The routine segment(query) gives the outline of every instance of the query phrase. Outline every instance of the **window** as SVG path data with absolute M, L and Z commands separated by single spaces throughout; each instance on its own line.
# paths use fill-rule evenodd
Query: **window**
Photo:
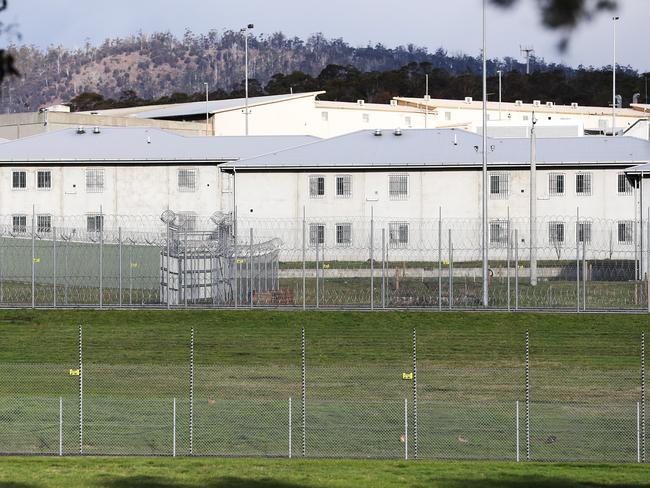
M 509 195 L 509 173 L 490 173 L 490 199 L 507 199 Z
M 91 233 L 98 232 L 103 232 L 103 216 L 97 214 L 87 215 L 87 232 Z
M 404 222 L 393 222 L 389 224 L 389 245 L 394 248 L 397 247 L 407 247 L 409 240 L 409 224 Z
M 549 242 L 552 243 L 560 244 L 565 242 L 565 227 L 563 222 L 549 222 Z
M 233 175 L 229 173 L 222 172 L 222 193 L 229 193 L 233 191 Z
M 86 191 L 89 193 L 100 193 L 104 191 L 104 168 L 86 168 Z
M 184 169 L 179 169 L 177 174 L 178 180 L 178 190 L 181 192 L 196 192 L 197 174 L 196 169 L 192 168 L 182 168 Z
M 370 121 L 370 115 L 367 113 L 363 113 L 362 115 L 362 119 L 363 123 L 369 123 Z
M 37 189 L 51 189 L 51 170 L 38 170 L 37 173 Z
M 590 196 L 592 193 L 592 173 L 577 173 L 576 176 L 576 195 L 581 196 Z
M 632 243 L 633 239 L 633 221 L 619 221 L 618 224 L 618 242 L 621 243 L 628 243 L 626 244 Z
M 617 181 L 618 183 L 618 195 L 632 195 L 632 185 L 630 181 L 624 173 L 619 173 Z
M 352 242 L 351 235 L 351 223 L 341 223 L 336 225 L 336 244 L 340 246 L 350 246 Z
M 324 245 L 325 241 L 325 226 L 322 224 L 310 224 L 309 229 L 309 238 L 310 246 Z
M 444 116 L 446 121 L 451 121 L 451 114 L 452 116 L 451 112 L 447 111 L 448 112 L 445 112 Z
M 197 216 L 195 212 L 183 211 L 177 212 L 178 224 L 180 230 L 188 232 L 192 232 L 196 230 Z
M 25 233 L 27 229 L 27 219 L 26 215 L 15 215 L 12 217 L 13 229 L 13 233 Z
M 342 198 L 351 198 L 351 175 L 336 175 L 336 196 Z
M 404 119 L 405 125 L 410 128 L 412 125 L 412 120 L 410 116 L 406 116 Z
M 404 174 L 396 174 L 392 175 L 389 175 L 389 196 L 390 200 L 406 200 L 408 197 L 408 175 Z
M 26 189 L 26 171 L 20 170 L 16 170 L 12 172 L 12 189 Z
M 324 111 L 322 112 L 321 113 L 321 120 L 324 122 L 328 122 L 329 119 L 328 112 Z
M 494 247 L 506 247 L 508 244 L 508 222 L 504 220 L 495 220 L 490 222 L 489 229 L 490 233 L 489 237 L 490 241 L 490 245 Z
M 52 228 L 52 219 L 50 215 L 37 215 L 37 233 L 47 233 L 51 232 Z
M 591 233 L 592 227 L 591 222 L 579 222 L 577 228 L 578 238 L 578 242 L 583 243 L 581 242 L 590 243 L 591 241 Z
M 310 198 L 322 198 L 325 194 L 325 177 L 323 176 L 313 175 L 315 176 L 310 176 L 309 180 L 309 184 Z
M 552 196 L 560 196 L 564 195 L 564 191 L 565 175 L 558 173 L 550 173 L 549 176 L 549 194 Z

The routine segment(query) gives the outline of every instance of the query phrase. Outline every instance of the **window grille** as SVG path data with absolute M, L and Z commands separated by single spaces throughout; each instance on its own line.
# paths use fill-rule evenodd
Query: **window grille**
M 632 195 L 632 185 L 630 181 L 624 173 L 619 173 L 617 178 L 618 194 L 621 195 Z
M 589 243 L 591 242 L 592 230 L 592 226 L 591 222 L 579 222 L 577 227 L 578 237 L 578 242 L 583 243 L 581 242 Z
M 178 190 L 181 192 L 196 192 L 197 177 L 197 173 L 196 169 L 190 168 L 184 168 L 178 170 Z
M 104 168 L 86 168 L 86 191 L 89 193 L 100 193 L 104 191 Z
M 15 233 L 26 233 L 27 229 L 27 219 L 26 215 L 15 215 L 12 217 L 13 231 Z
M 311 246 L 322 245 L 325 243 L 325 226 L 322 224 L 310 224 L 309 229 L 309 237 Z
M 363 123 L 369 123 L 370 121 L 370 115 L 367 113 L 363 113 L 362 115 L 362 119 Z
M 565 226 L 563 222 L 549 222 L 549 243 L 555 243 L 560 244 L 565 242 Z
M 352 179 L 351 175 L 336 175 L 336 196 L 342 198 L 351 198 L 351 179 Z
M 323 176 L 313 175 L 315 176 L 310 176 L 309 180 L 309 184 L 310 198 L 322 198 L 325 194 L 325 177 Z
M 406 127 L 409 127 L 409 129 L 412 125 L 412 120 L 410 116 L 406 116 L 404 119 Z
M 336 225 L 336 244 L 340 246 L 347 246 L 351 245 L 352 241 L 351 234 L 351 227 L 352 227 L 350 223 L 341 223 Z
M 12 189 L 26 189 L 26 171 L 22 171 L 12 171 Z
M 445 111 L 445 120 L 447 121 L 451 121 L 452 116 L 451 112 L 447 111 L 446 113 Z
M 37 173 L 37 189 L 51 189 L 51 170 L 39 170 Z
M 322 112 L 321 113 L 321 120 L 324 122 L 328 122 L 329 118 L 329 116 L 328 112 L 324 111 Z
M 390 200 L 406 200 L 408 197 L 408 175 L 404 174 L 397 174 L 393 175 L 389 175 L 389 194 Z
M 581 196 L 590 196 L 592 193 L 592 173 L 577 173 L 576 176 L 576 195 Z
M 549 194 L 552 196 L 560 196 L 564 195 L 565 189 L 565 175 L 560 173 L 550 173 L 549 176 Z
M 52 217 L 49 215 L 37 215 L 37 233 L 47 233 L 51 232 L 52 226 Z
M 92 233 L 103 232 L 103 216 L 98 214 L 92 214 L 87 216 L 87 232 Z
M 500 172 L 498 173 L 494 172 L 490 174 L 490 199 L 507 199 L 509 195 L 509 174 L 504 172 Z
M 504 220 L 494 220 L 490 222 L 489 229 L 490 233 L 489 237 L 491 246 L 496 247 L 506 247 L 508 243 L 508 221 Z
M 618 221 L 618 242 L 627 244 L 632 243 L 633 239 L 633 221 Z
M 399 247 L 407 247 L 409 240 L 409 224 L 404 222 L 393 222 L 389 224 L 389 242 L 390 246 L 394 248 Z

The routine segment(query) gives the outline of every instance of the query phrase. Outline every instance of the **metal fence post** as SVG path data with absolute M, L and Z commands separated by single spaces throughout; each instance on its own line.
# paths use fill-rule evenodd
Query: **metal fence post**
M 382 228 L 381 238 L 382 254 L 382 259 L 381 292 L 381 297 L 382 309 L 384 309 L 386 305 L 386 254 L 385 232 L 385 228 Z
M 647 230 L 646 253 L 646 270 L 645 287 L 647 306 L 647 310 L 650 314 L 650 207 L 648 207 L 647 212 L 647 221 L 646 226 Z
M 514 262 L 515 269 L 515 310 L 517 311 L 519 308 L 519 248 L 518 244 L 519 242 L 518 233 L 518 229 L 515 229 L 514 234 L 515 243 L 514 245 L 515 257 L 514 255 L 515 263 Z
M 442 238 L 442 226 L 441 207 L 439 207 L 438 230 L 438 308 L 440 312 L 442 309 L 442 246 L 441 242 Z
M 530 378 L 529 335 L 529 331 L 526 329 L 525 338 L 525 407 L 526 439 L 526 460 L 530 462 L 531 446 L 530 416 Z
M 187 252 L 188 247 L 187 238 L 188 234 L 187 229 L 184 234 L 183 261 L 183 294 L 184 306 L 186 309 L 188 304 L 187 297 L 187 263 L 188 265 Z M 236 242 L 235 240 L 234 251 L 234 263 L 235 289 L 235 309 L 237 306 L 237 298 L 236 294 L 237 290 L 237 263 L 236 265 L 237 257 L 237 253 Z
M 120 226 L 118 229 L 118 269 L 118 288 L 119 296 L 118 303 L 119 307 L 122 307 L 123 301 L 123 281 L 122 277 L 123 273 L 123 254 L 122 233 L 122 229 Z
M 194 362 L 195 338 L 194 327 L 191 330 L 190 355 L 189 387 L 189 456 L 193 455 L 193 441 L 194 419 L 194 412 L 193 408 L 194 404 Z
M 520 418 L 519 407 L 519 399 L 518 401 L 517 399 L 515 408 L 516 416 L 516 423 L 515 421 L 516 427 L 516 462 L 520 462 L 520 423 L 519 416 Z
M 104 217 L 102 208 L 100 205 L 100 216 L 99 239 L 99 288 L 99 308 L 101 309 L 103 306 L 103 239 Z
M 174 396 L 173 400 L 172 425 L 173 430 L 172 435 L 172 456 L 176 458 L 176 399 Z
M 636 402 L 636 439 L 637 459 L 637 463 L 641 463 L 641 432 L 640 423 L 641 425 L 640 416 L 640 402 Z
M 32 216 L 31 221 L 31 263 L 31 308 L 35 308 L 35 266 L 36 262 L 35 249 L 35 208 L 33 204 Z
M 234 234 L 233 244 L 234 264 L 233 268 L 234 270 L 234 306 L 235 310 L 238 307 L 240 287 L 239 278 L 238 235 L 238 227 L 237 223 L 238 217 L 237 207 L 235 204 L 234 209 L 234 220 L 233 224 Z M 187 233 L 186 231 L 185 240 L 185 249 L 187 249 Z M 185 291 L 185 306 L 187 306 L 187 291 Z
M 170 223 L 168 220 L 166 227 L 166 261 L 165 259 L 166 267 L 166 274 L 165 272 L 166 280 L 166 288 L 165 286 L 166 294 L 166 303 L 167 309 L 170 309 L 170 248 Z
M 646 388 L 645 365 L 645 332 L 642 332 L 641 336 L 640 353 L 640 362 L 641 372 L 640 376 L 641 390 L 640 406 L 641 410 L 640 414 L 641 434 L 641 460 L 644 464 L 646 461 Z
M 584 235 L 584 230 L 583 228 L 582 251 L 582 282 L 583 280 L 582 287 L 582 301 L 583 311 L 587 311 L 587 297 L 586 293 L 587 283 L 587 274 L 586 251 L 586 235 Z
M 453 308 L 453 255 L 452 232 L 451 227 L 448 231 L 448 240 L 449 252 L 448 250 L 449 257 L 448 272 L 449 276 L 448 295 L 448 305 L 449 309 Z
M 408 461 L 408 404 L 408 400 L 406 397 L 404 400 L 404 445 L 405 443 L 404 450 L 404 459 Z
M 371 311 L 374 310 L 374 207 L 371 206 L 370 234 L 370 240 L 369 244 L 370 252 L 370 305 Z
M 417 375 L 417 340 L 416 329 L 414 328 L 412 332 L 412 362 L 413 372 L 412 370 L 413 378 L 412 388 L 413 402 L 413 455 L 414 459 L 418 459 L 418 408 Z
M 83 456 L 83 428 L 84 420 L 83 399 L 84 395 L 83 390 L 83 327 L 81 324 L 79 327 L 79 454 Z
M 248 277 L 249 285 L 248 283 L 249 299 L 249 306 L 252 310 L 253 306 L 253 254 L 254 250 L 253 237 L 254 239 L 253 230 L 252 226 L 249 230 L 249 240 L 250 238 L 249 247 L 248 272 Z
M 319 261 L 319 242 L 320 238 L 319 233 L 319 228 L 317 224 L 316 228 L 315 245 L 315 255 L 316 261 L 315 259 L 316 268 L 315 266 L 316 278 L 316 307 L 318 310 L 320 301 L 319 290 L 319 274 L 320 276 L 319 269 L 320 268 Z
M 56 231 L 56 227 L 52 227 L 52 236 L 53 250 L 52 254 L 53 260 L 53 307 L 56 308 L 57 306 L 57 258 L 56 260 L 57 254 L 57 250 L 56 246 L 57 244 Z
M 304 205 L 303 208 L 302 234 L 302 306 L 303 310 L 306 310 L 306 213 Z
M 301 335 L 301 397 L 302 403 L 301 407 L 302 413 L 302 444 L 301 442 L 302 457 L 306 457 L 306 355 L 305 332 L 304 328 L 302 328 Z
M 289 426 L 288 435 L 288 456 L 290 460 L 292 457 L 292 397 L 289 397 L 288 408 L 288 428 Z
M 577 208 L 576 215 L 576 311 L 579 313 L 581 309 L 580 306 L 580 263 L 579 240 L 579 228 L 580 224 L 579 217 L 579 208 Z
M 59 397 L 59 456 L 63 456 L 63 401 L 62 397 Z
M 507 310 L 510 311 L 511 309 L 511 275 L 510 271 L 511 257 L 511 231 L 510 210 L 508 206 L 507 233 L 507 240 L 506 261 L 507 295 Z

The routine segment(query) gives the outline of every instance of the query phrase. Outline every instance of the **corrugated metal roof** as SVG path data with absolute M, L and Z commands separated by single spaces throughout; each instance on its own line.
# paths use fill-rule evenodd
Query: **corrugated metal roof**
M 482 164 L 482 137 L 476 134 L 457 129 L 406 129 L 398 136 L 391 130 L 381 130 L 381 136 L 375 135 L 375 131 L 366 130 L 318 141 L 313 143 L 224 165 L 223 169 L 235 167 L 239 170 L 258 168 L 329 168 L 401 167 L 454 166 L 473 166 Z M 630 137 L 570 137 L 537 139 L 537 162 L 557 164 L 592 163 L 634 163 L 650 161 L 650 142 Z M 528 164 L 530 160 L 530 142 L 528 138 L 518 139 L 514 138 L 502 139 L 488 138 L 488 162 L 502 164 Z
M 199 102 L 181 103 L 172 105 L 168 107 L 155 110 L 144 111 L 131 115 L 137 118 L 158 118 L 179 117 L 206 114 L 206 101 Z M 313 97 L 326 92 L 321 91 L 317 92 L 312 92 L 295 94 L 277 95 L 257 97 L 250 97 L 248 103 L 249 107 L 289 100 L 309 97 Z M 245 107 L 245 98 L 232 99 L 207 101 L 207 110 L 212 114 L 218 112 L 233 110 Z
M 84 134 L 78 134 L 76 129 L 66 129 L 54 132 L 40 134 L 0 144 L 0 162 L 34 162 L 117 161 L 128 162 L 151 161 L 176 161 L 183 160 L 213 162 L 231 161 L 267 153 L 312 142 L 320 139 L 309 136 L 219 136 L 187 137 L 156 128 L 131 127 L 127 128 L 100 128 L 100 134 L 95 134 L 92 127 L 86 127 Z

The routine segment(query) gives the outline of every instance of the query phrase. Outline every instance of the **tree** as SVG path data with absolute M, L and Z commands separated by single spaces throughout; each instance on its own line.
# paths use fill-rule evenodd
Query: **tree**
M 15 60 L 13 55 L 9 53 L 4 49 L 0 49 L 0 84 L 4 78 L 8 76 L 15 76 L 19 74 L 15 66 Z M 0 12 L 6 10 L 8 5 L 8 0 L 0 0 Z M 4 26 L 0 23 L 0 30 L 4 30 Z

